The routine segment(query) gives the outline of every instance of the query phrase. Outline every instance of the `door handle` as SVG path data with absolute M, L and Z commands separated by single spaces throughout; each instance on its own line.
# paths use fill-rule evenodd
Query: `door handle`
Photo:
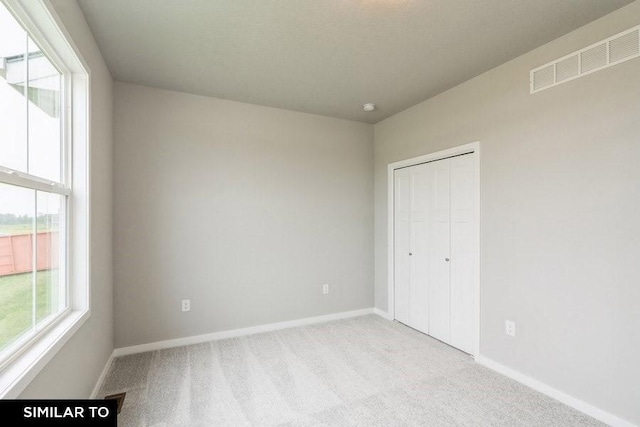
M 410 251 L 409 256 L 412 256 L 412 253 Z
M 445 258 L 445 261 L 448 262 L 451 260 L 449 258 Z

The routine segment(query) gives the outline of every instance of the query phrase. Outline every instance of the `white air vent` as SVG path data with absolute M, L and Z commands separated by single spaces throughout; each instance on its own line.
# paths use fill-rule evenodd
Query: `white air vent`
M 635 29 L 635 30 L 615 38 L 609 41 L 609 59 L 610 63 L 618 62 L 631 57 L 638 56 L 640 49 L 640 29 Z
M 580 55 L 581 59 L 581 73 L 587 73 L 598 69 L 603 67 L 607 65 L 607 43 L 602 43 L 582 52 Z
M 537 70 L 532 74 L 532 82 L 534 90 L 540 90 L 544 88 L 552 85 L 555 83 L 554 66 L 552 63 L 551 65 Z
M 570 54 L 530 71 L 530 92 L 534 93 L 608 67 L 640 56 L 640 25 L 624 32 Z
M 560 61 L 556 62 L 556 82 L 560 82 L 577 76 L 580 74 L 579 63 L 579 56 L 580 55 L 576 54 Z

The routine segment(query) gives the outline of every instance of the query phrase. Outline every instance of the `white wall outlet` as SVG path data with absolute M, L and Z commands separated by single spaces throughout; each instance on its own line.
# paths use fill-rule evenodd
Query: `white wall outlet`
M 186 299 L 187 300 L 182 300 L 182 312 L 186 312 L 190 311 L 190 300 Z
M 322 287 L 322 293 L 324 294 L 328 294 L 329 292 L 329 284 L 323 284 Z
M 516 333 L 516 328 L 515 323 L 514 321 L 506 320 L 505 325 L 505 331 L 506 335 L 512 336 L 515 337 Z

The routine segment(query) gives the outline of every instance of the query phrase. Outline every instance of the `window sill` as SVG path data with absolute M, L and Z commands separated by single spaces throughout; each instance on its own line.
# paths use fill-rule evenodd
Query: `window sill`
M 87 310 L 77 310 L 72 312 L 51 327 L 51 329 L 31 345 L 23 352 L 0 371 L 0 399 L 15 399 L 47 364 L 84 323 L 89 317 L 91 313 Z

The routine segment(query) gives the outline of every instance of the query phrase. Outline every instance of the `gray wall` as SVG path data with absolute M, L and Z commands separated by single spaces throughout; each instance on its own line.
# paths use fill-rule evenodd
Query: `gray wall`
M 640 23 L 640 2 L 635 3 L 382 122 L 375 126 L 375 285 L 376 307 L 387 310 L 387 164 L 392 162 L 475 141 L 481 140 L 481 354 L 502 364 L 621 417 L 640 424 L 640 363 L 640 335 L 637 330 L 640 323 L 640 222 L 638 216 L 640 209 L 640 58 L 533 95 L 529 94 L 529 70 Z M 504 319 L 516 320 L 517 336 L 511 339 L 504 334 Z
M 121 347 L 357 309 L 373 307 L 373 127 L 366 124 L 126 84 L 115 83 L 115 279 L 116 347 Z M 181 313 L 179 301 L 191 298 L 191 312 Z M 330 283 L 330 294 L 322 296 L 321 284 Z
M 90 172 L 91 188 L 91 316 L 86 322 L 20 395 L 20 398 L 88 398 L 113 349 L 114 336 L 113 329 L 112 239 L 112 90 L 113 82 L 81 12 L 75 1 L 52 0 L 53 6 L 88 64 L 91 74 L 91 168 Z

